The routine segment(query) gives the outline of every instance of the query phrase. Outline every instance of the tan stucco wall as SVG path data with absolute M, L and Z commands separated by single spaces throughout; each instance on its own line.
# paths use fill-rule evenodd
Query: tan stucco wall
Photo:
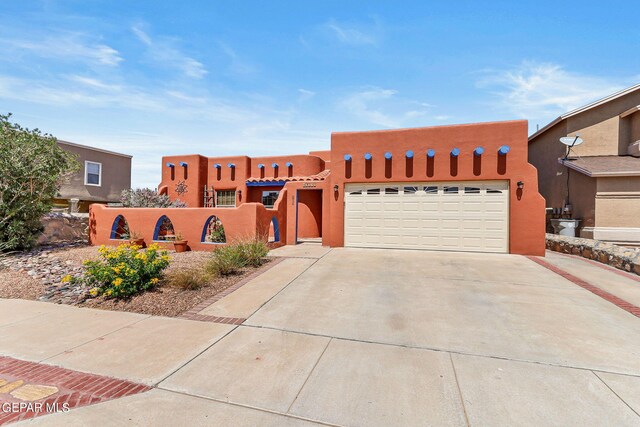
M 640 177 L 622 177 L 618 178 L 597 178 L 596 213 L 596 227 L 640 227 Z
M 595 201 L 597 189 L 597 182 L 595 178 L 591 178 L 574 170 L 569 171 L 570 191 L 570 199 L 573 209 L 573 217 L 581 220 L 580 227 L 595 227 L 596 211 Z
M 93 150 L 94 149 L 60 143 L 61 148 L 73 154 L 77 155 L 77 159 L 80 164 L 80 169 L 67 180 L 61 187 L 58 198 L 65 199 L 77 198 L 84 201 L 116 202 L 120 200 L 120 196 L 122 191 L 131 187 L 131 159 L 130 157 Z M 102 179 L 101 186 L 88 186 L 84 184 L 85 165 L 85 161 L 97 162 L 102 164 Z
M 566 123 L 562 122 L 550 129 L 538 138 L 535 143 L 530 143 L 528 151 L 528 161 L 537 168 L 538 172 L 539 192 L 545 199 L 546 203 L 545 207 L 562 207 L 566 196 L 566 168 L 558 163 L 558 158 L 565 156 L 565 147 L 559 141 L 560 137 L 566 136 Z
M 630 142 L 640 141 L 640 111 L 639 111 L 629 116 L 628 117 L 630 132 Z

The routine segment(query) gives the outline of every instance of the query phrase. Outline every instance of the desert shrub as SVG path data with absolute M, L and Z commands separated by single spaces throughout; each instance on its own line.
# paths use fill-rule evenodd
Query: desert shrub
M 248 266 L 257 267 L 261 265 L 264 257 L 268 252 L 268 247 L 264 242 L 254 239 L 236 242 L 219 248 L 214 251 L 206 266 L 207 271 L 211 274 L 218 275 L 225 275 L 236 274 L 243 268 Z
M 206 271 L 211 274 L 217 276 L 223 276 L 238 273 L 246 265 L 245 258 L 243 251 L 238 245 L 230 244 L 230 245 L 221 247 L 215 250 L 206 265 Z
M 76 157 L 60 148 L 55 137 L 42 133 L 38 130 L 29 130 L 9 121 L 11 115 L 0 115 L 0 242 L 5 242 L 9 249 L 26 249 L 32 247 L 35 243 L 37 235 L 42 229 L 41 217 L 51 209 L 53 200 L 65 179 L 79 168 Z
M 107 297 L 119 298 L 128 297 L 152 288 L 157 285 L 164 269 L 169 265 L 169 257 L 167 251 L 160 251 L 158 244 L 152 244 L 143 251 L 140 246 L 124 244 L 114 248 L 109 248 L 102 245 L 99 249 L 100 259 L 96 261 L 84 261 L 86 269 L 82 278 L 65 277 L 62 281 L 81 282 L 90 287 L 92 296 L 103 295 Z
M 167 195 L 161 195 L 155 190 L 147 188 L 139 188 L 137 189 L 124 190 L 121 194 L 120 200 L 124 207 L 151 208 L 183 208 L 187 206 L 186 203 L 179 200 L 171 201 Z
M 171 286 L 186 290 L 196 290 L 207 284 L 211 276 L 201 269 L 190 268 L 192 269 L 179 270 L 169 273 L 166 278 L 166 282 Z
M 268 248 L 267 244 L 260 240 L 252 239 L 240 243 L 246 261 L 246 265 L 255 267 L 259 267 L 263 262 L 264 257 L 268 254 Z

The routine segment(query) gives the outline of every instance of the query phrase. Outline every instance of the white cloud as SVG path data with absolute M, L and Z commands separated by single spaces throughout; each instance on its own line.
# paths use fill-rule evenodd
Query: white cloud
M 203 64 L 195 59 L 188 56 L 183 53 L 175 47 L 175 41 L 165 37 L 153 38 L 139 26 L 134 26 L 130 29 L 134 34 L 147 48 L 147 54 L 152 61 L 168 68 L 174 68 L 179 70 L 185 75 L 194 79 L 202 79 L 208 72 Z
M 478 86 L 482 88 L 491 88 L 497 100 L 494 107 L 505 110 L 521 118 L 532 120 L 541 119 L 550 120 L 557 116 L 624 88 L 624 84 L 605 78 L 583 74 L 567 70 L 557 64 L 526 61 L 514 68 L 500 71 L 493 70 L 483 71 L 484 77 L 478 81 Z
M 300 95 L 299 98 L 300 101 L 305 101 L 312 98 L 316 95 L 316 92 L 309 90 L 301 88 L 299 88 L 298 91 Z
M 348 23 L 340 23 L 333 19 L 331 19 L 322 25 L 338 40 L 343 43 L 354 46 L 373 45 L 377 45 L 380 37 L 380 25 L 376 22 L 372 25 L 367 25 Z
M 33 54 L 42 58 L 61 60 L 72 62 L 83 62 L 114 67 L 124 60 L 117 50 L 103 43 L 97 43 L 90 40 L 92 38 L 82 33 L 72 33 L 66 32 L 36 39 L 0 39 L 0 51 L 11 52 L 14 54 L 23 55 L 27 53 Z
M 219 45 L 222 51 L 230 60 L 229 69 L 233 74 L 240 75 L 245 75 L 254 73 L 256 71 L 254 66 L 250 64 L 246 61 L 240 58 L 236 51 L 227 44 L 223 42 L 218 42 Z
M 370 87 L 348 94 L 339 101 L 339 108 L 367 122 L 372 124 L 390 128 L 411 125 L 418 123 L 423 125 L 428 116 L 429 104 L 396 96 L 398 92 L 392 89 L 385 89 L 377 87 Z

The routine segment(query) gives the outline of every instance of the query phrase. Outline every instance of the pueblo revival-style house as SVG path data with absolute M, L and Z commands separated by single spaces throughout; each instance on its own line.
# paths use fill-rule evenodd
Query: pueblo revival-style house
M 527 162 L 527 121 L 500 122 L 379 131 L 333 133 L 331 137 L 331 149 L 302 155 L 267 157 L 206 157 L 198 154 L 163 157 L 160 192 L 187 203 L 187 208 L 155 209 L 129 209 L 92 206 L 92 243 L 116 244 L 124 227 L 144 238 L 146 243 L 167 241 L 179 235 L 193 250 L 208 250 L 237 238 L 268 238 L 272 245 L 295 244 L 302 239 L 321 239 L 323 245 L 334 246 L 510 253 L 544 255 L 544 200 L 537 191 L 537 170 Z

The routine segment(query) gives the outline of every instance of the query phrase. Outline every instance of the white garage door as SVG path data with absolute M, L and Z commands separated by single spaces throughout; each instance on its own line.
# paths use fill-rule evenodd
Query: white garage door
M 345 246 L 358 247 L 397 248 L 506 253 L 508 249 L 509 181 L 483 181 L 476 182 L 389 183 L 385 184 L 347 184 L 345 188 Z

